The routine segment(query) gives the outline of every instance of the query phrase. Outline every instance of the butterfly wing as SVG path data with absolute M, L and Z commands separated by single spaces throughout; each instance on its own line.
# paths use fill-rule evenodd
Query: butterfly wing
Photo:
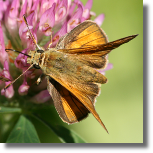
M 56 78 L 56 83 L 52 83 L 52 81 L 48 80 L 48 90 L 53 99 L 54 103 L 56 109 L 63 121 L 68 123 L 70 124 L 75 123 L 87 117 L 87 116 L 90 111 L 94 116 L 107 132 L 108 132 L 104 124 L 101 120 L 98 114 L 95 109 L 94 105 L 95 99 L 99 92 L 99 88 L 98 85 L 94 84 L 86 85 L 88 84 L 84 84 L 83 83 L 81 87 L 79 83 L 78 84 L 74 86 L 73 84 L 69 83 L 64 79 L 60 80 L 59 78 Z M 86 88 L 91 89 L 87 92 Z M 76 86 L 80 86 L 80 88 L 79 88 Z
M 105 33 L 95 22 L 87 20 L 80 24 L 71 31 L 65 36 L 61 38 L 57 46 L 58 51 L 70 54 L 77 54 L 77 59 L 94 68 L 100 69 L 98 68 L 104 68 L 107 62 L 106 57 L 106 56 L 111 50 L 116 48 L 123 44 L 128 42 L 137 36 L 138 35 L 134 35 L 123 38 L 117 40 L 109 43 L 107 37 Z
M 71 56 L 65 56 L 64 58 L 64 54 L 59 52 L 52 52 L 54 53 L 50 53 L 49 57 L 54 58 L 54 60 L 48 60 L 46 64 L 47 65 L 46 70 L 44 73 L 51 78 L 52 78 L 57 82 L 54 86 L 55 89 L 50 89 L 51 84 L 49 82 L 48 85 L 48 89 L 52 97 L 54 97 L 53 99 L 56 106 L 57 111 L 62 113 L 59 113 L 61 118 L 65 121 L 69 123 L 74 123 L 86 117 L 89 111 L 90 112 L 94 115 L 94 116 L 100 123 L 105 129 L 107 131 L 104 125 L 96 111 L 94 106 L 95 100 L 98 95 L 100 90 L 99 85 L 107 82 L 107 78 L 94 69 L 88 66 L 83 64 L 70 55 Z M 81 114 L 82 111 L 77 110 L 77 107 L 81 107 L 81 110 L 85 110 L 85 114 Z M 71 113 L 73 109 L 76 110 L 72 113 Z M 52 95 L 52 92 L 56 94 Z M 77 103 L 77 106 L 73 105 Z M 55 83 L 52 83 L 52 87 L 53 85 Z M 58 96 L 60 98 L 55 98 Z M 76 115 L 77 113 L 81 115 Z M 69 112 L 68 114 L 67 116 L 67 112 Z M 58 95 L 55 97 L 53 96 Z M 67 94 L 67 99 L 66 97 Z M 59 106 L 61 105 L 62 107 Z M 74 116 L 74 121 L 73 119 Z
M 87 20 L 76 27 L 65 36 L 61 38 L 58 45 L 57 44 L 57 48 L 59 51 L 71 54 L 78 54 L 77 56 L 76 58 L 85 64 L 94 68 L 100 68 L 104 67 L 107 61 L 105 56 L 102 57 L 101 55 L 96 56 L 92 56 L 95 54 L 89 51 L 93 45 L 94 47 L 102 44 L 106 44 L 108 41 L 106 35 L 102 29 L 94 22 L 90 21 Z M 81 52 L 81 55 L 78 55 L 80 54 Z
M 48 86 L 47 87 L 50 94 L 53 100 L 54 104 L 55 107 L 59 115 L 63 121 L 68 123 L 70 124 L 75 123 L 83 119 L 87 116 L 89 112 L 87 108 L 81 103 L 79 99 L 68 90 L 60 84 L 53 79 L 48 77 L 47 78 L 47 82 Z
M 57 48 L 62 49 L 72 49 L 85 48 L 91 46 L 95 46 L 103 44 L 106 44 L 108 41 L 106 35 L 102 29 L 94 22 L 87 20 L 80 24 L 72 30 L 64 37 L 60 41 Z M 71 53 L 74 51 L 70 52 Z

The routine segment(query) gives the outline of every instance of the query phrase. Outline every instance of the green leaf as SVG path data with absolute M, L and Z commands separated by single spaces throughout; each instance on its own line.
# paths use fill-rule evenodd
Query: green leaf
M 16 108 L 6 107 L 0 107 L 0 113 L 21 113 L 22 110 L 20 108 Z
M 63 126 L 57 125 L 54 127 L 50 125 L 50 127 L 58 136 L 61 140 L 62 142 L 69 143 L 86 143 L 84 139 L 83 141 L 83 138 L 82 138 L 76 133 L 72 130 L 68 129 Z
M 0 143 L 5 143 L 10 133 L 13 129 L 18 120 L 20 116 L 20 114 L 18 113 L 1 113 L 0 116 Z
M 84 140 L 76 133 L 72 130 L 68 129 L 63 126 L 59 125 L 52 125 L 49 123 L 43 120 L 39 117 L 35 115 L 32 116 L 34 117 L 44 124 L 54 132 L 59 138 L 63 143 L 86 143 L 85 140 Z
M 40 143 L 40 140 L 39 139 L 36 131 L 35 128 L 29 119 L 22 115 L 21 115 L 17 123 L 12 131 L 9 136 L 6 142 L 7 143 Z

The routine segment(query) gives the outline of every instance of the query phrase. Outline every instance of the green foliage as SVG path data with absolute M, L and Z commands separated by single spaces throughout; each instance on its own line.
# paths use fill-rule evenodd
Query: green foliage
M 63 143 L 86 143 L 81 137 L 72 130 L 70 130 L 64 127 L 65 126 L 57 125 L 55 126 L 43 120 L 39 117 L 35 115 L 33 116 L 38 119 L 38 120 L 44 124 L 54 132 L 59 138 Z
M 13 108 L 9 107 L 11 108 L 7 107 L 0 107 L 0 114 L 3 113 L 21 113 L 22 110 L 19 108 Z
M 21 115 L 17 123 L 10 134 L 6 142 L 7 143 L 40 143 L 40 141 L 38 137 L 37 133 L 34 126 L 29 119 L 22 115 Z
M 38 121 L 40 123 L 37 125 L 43 125 L 49 129 L 51 134 L 51 138 L 55 139 L 52 133 L 59 139 L 59 142 L 66 143 L 85 143 L 85 141 L 76 133 L 74 131 L 67 128 L 57 122 L 59 124 L 54 124 L 54 120 L 50 121 L 51 119 L 52 118 L 43 116 L 38 115 L 40 114 L 45 111 L 46 111 L 46 114 L 50 116 L 50 112 L 54 113 L 53 107 L 46 107 L 39 109 L 41 108 L 34 108 L 34 110 L 30 112 L 29 112 L 26 110 L 22 110 L 21 108 L 1 107 L 0 108 L 0 129 L 4 129 L 2 128 L 5 127 L 4 120 L 6 119 L 7 121 L 8 116 L 6 115 L 16 114 L 20 115 L 17 120 L 13 120 L 14 122 L 14 126 L 11 127 L 7 133 L 9 133 L 6 135 L 5 133 L 5 138 L 7 135 L 7 138 L 1 140 L 2 142 L 11 143 L 40 143 L 41 141 L 41 136 L 39 136 L 39 132 L 37 132 L 37 128 L 38 128 L 35 124 L 34 119 Z M 3 136 L 1 133 L 0 135 L 3 137 Z M 5 141 L 3 140 L 8 139 Z M 63 124 L 62 121 L 61 124 Z M 42 129 L 41 129 L 42 131 L 44 130 Z M 54 142 L 54 140 L 51 141 Z M 34 114 L 31 113 L 33 112 Z M 52 117 L 54 116 L 53 114 Z M 3 121 L 2 119 L 3 117 Z M 53 125 L 52 123 L 53 121 Z

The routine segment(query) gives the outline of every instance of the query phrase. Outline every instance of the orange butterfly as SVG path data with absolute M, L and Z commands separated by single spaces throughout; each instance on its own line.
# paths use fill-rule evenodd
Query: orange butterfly
M 28 70 L 32 67 L 41 68 L 47 79 L 47 88 L 54 102 L 55 107 L 59 115 L 63 121 L 69 124 L 75 123 L 87 117 L 89 113 L 92 113 L 94 116 L 107 132 L 108 132 L 105 126 L 101 120 L 99 116 L 94 107 L 96 98 L 99 94 L 101 84 L 107 83 L 107 78 L 102 74 L 97 71 L 103 69 L 106 65 L 107 61 L 106 56 L 111 50 L 116 48 L 123 44 L 128 42 L 138 35 L 132 35 L 112 42 L 108 42 L 107 36 L 101 28 L 94 22 L 90 21 L 86 21 L 80 24 L 67 34 L 61 38 L 55 48 L 50 48 L 44 49 L 39 47 L 30 31 L 25 16 L 24 20 L 27 25 L 29 32 L 30 33 L 34 43 L 37 44 L 38 50 L 29 52 L 27 62 L 32 65 L 26 70 Z M 17 80 L 15 80 L 11 83 L 5 87 L 5 89 L 9 86 Z M 50 46 L 52 42 L 48 45 Z M 20 75 L 17 79 L 21 76 Z

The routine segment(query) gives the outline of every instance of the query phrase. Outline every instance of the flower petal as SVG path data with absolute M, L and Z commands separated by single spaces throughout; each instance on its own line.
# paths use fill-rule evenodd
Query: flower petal
M 104 14 L 100 14 L 94 21 L 100 26 L 101 26 L 104 20 L 105 16 Z
M 22 85 L 19 87 L 18 92 L 20 95 L 27 95 L 28 91 L 30 87 L 27 83 L 26 78 L 26 76 L 24 76 L 24 80 Z
M 12 18 L 17 18 L 19 11 L 18 10 L 20 5 L 20 1 L 18 0 L 13 0 L 9 11 L 9 16 Z
M 28 48 L 32 50 L 36 49 L 35 48 L 35 44 L 34 44 L 30 34 L 28 31 L 28 28 L 26 24 L 25 23 L 24 21 L 20 26 L 19 30 L 19 34 L 24 48 Z M 29 27 L 29 28 L 31 31 L 31 32 L 33 35 L 37 43 L 37 37 L 35 33 L 33 31 L 33 20 L 35 12 L 31 13 L 27 18 L 27 20 Z
M 52 43 L 51 47 L 56 47 L 54 46 L 58 43 L 59 39 L 67 33 L 67 22 L 65 22 L 61 28 L 54 36 L 52 40 Z M 45 48 L 47 48 L 50 42 L 48 42 L 45 46 Z
M 47 102 L 47 101 L 51 99 L 51 97 L 48 91 L 49 90 L 44 90 L 42 91 L 33 97 L 32 96 L 31 101 L 38 104 Z
M 85 6 L 85 9 L 89 9 L 90 10 L 92 8 L 93 0 L 88 0 L 88 1 Z
M 12 86 L 11 84 L 11 86 L 4 90 L 4 89 L 1 90 L 1 94 L 8 98 L 12 98 L 14 94 L 13 84 Z M 8 60 L 5 60 L 4 65 L 3 72 L 2 73 L 4 76 L 5 77 L 11 80 L 11 76 L 9 72 L 9 65 L 7 61 Z M 11 83 L 11 81 L 7 81 L 9 82 L 5 82 L 5 85 L 7 85 Z
M 26 13 L 27 7 L 27 0 L 25 0 L 24 4 L 21 10 L 19 17 L 22 18 L 24 17 L 22 16 Z
M 64 0 L 58 4 L 56 5 L 58 5 L 55 12 L 55 19 L 57 25 L 60 21 L 61 24 L 63 21 L 64 20 L 65 20 L 67 14 L 68 8 L 68 0 Z
M 35 13 L 33 12 L 26 18 L 29 26 L 29 29 L 32 29 L 33 27 L 32 22 L 33 24 L 33 18 Z M 27 26 L 24 21 L 23 23 L 22 21 L 22 23 L 19 28 L 19 32 L 20 38 L 22 35 L 22 33 L 28 30 Z
M 7 98 L 9 98 L 9 99 L 13 97 L 14 93 L 14 90 L 12 84 L 11 86 L 4 90 L 3 88 L 1 91 L 1 95 L 3 95 Z
M 54 4 L 52 3 L 56 3 L 56 5 L 58 0 L 49 0 L 51 1 L 45 0 L 41 0 L 40 10 L 39 17 L 41 17 L 44 12 Z
M 27 67 L 30 65 L 28 64 L 27 63 L 27 56 L 23 54 L 19 54 L 15 60 L 14 63 L 16 67 L 24 70 L 26 66 Z M 26 54 L 28 50 L 28 48 L 27 48 L 22 51 L 21 52 Z
M 102 69 L 98 70 L 98 72 L 104 75 L 105 75 L 105 71 L 107 71 L 113 68 L 113 64 L 109 63 L 108 63 L 107 67 L 104 69 Z
M 77 9 L 73 16 L 71 18 L 68 22 L 68 33 L 70 31 L 78 25 L 81 21 L 83 12 L 83 8 L 81 4 L 79 4 Z
M 0 10 L 0 22 L 2 19 L 4 14 L 4 10 L 5 12 L 8 6 L 9 2 L 10 1 L 0 1 L 0 7 L 1 5 Z
M 45 11 L 41 17 L 39 25 L 39 29 L 43 32 L 44 32 L 44 33 L 46 36 L 51 35 L 52 29 L 53 25 L 54 27 L 55 21 L 55 8 L 56 4 L 54 2 L 52 6 L 52 7 Z
M 5 50 L 5 46 L 4 42 L 3 31 L 1 26 L 1 22 L 0 25 L 0 61 L 3 65 L 4 63 L 4 61 L 7 60 L 8 62 L 8 55 L 6 51 Z

